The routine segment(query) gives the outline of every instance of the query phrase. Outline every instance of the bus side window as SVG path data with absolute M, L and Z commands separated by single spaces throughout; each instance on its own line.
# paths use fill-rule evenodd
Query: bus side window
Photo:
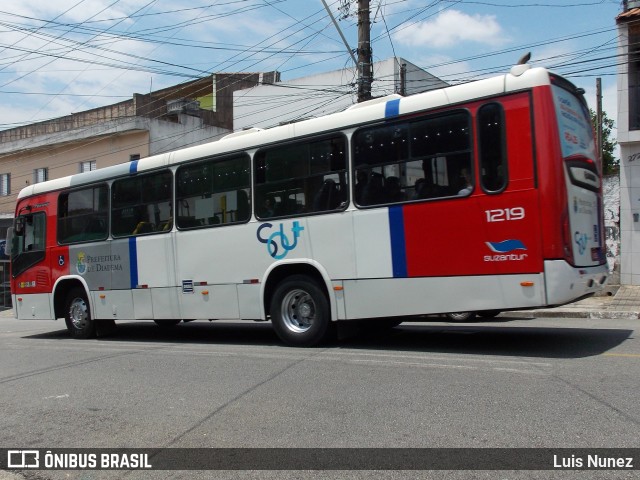
M 478 111 L 477 117 L 478 127 L 478 135 L 480 166 L 480 173 L 482 188 L 489 193 L 498 193 L 502 191 L 506 188 L 508 178 L 507 171 L 506 151 L 505 142 L 506 134 L 505 130 L 504 113 L 502 106 L 498 103 L 490 103 L 482 106 Z
M 112 223 L 111 227 L 113 236 L 117 237 L 167 232 L 164 227 L 171 221 L 172 211 L 171 201 L 172 193 L 172 175 L 170 171 L 163 171 L 114 181 L 112 188 Z
M 428 199 L 437 199 L 471 194 L 473 187 L 473 176 L 470 113 L 464 109 L 442 114 L 426 116 L 408 122 L 379 125 L 363 128 L 355 132 L 353 139 L 355 178 L 354 196 L 359 206 L 372 206 Z M 463 172 L 469 172 L 465 180 Z
M 176 193 L 177 213 L 176 224 L 179 229 L 198 228 L 236 223 L 247 222 L 250 218 L 250 157 L 244 153 L 236 156 L 217 158 L 209 158 L 197 163 L 185 165 L 178 168 L 176 175 Z
M 99 185 L 60 194 L 58 201 L 57 239 L 60 244 L 66 244 L 78 242 L 104 240 L 108 237 L 108 189 L 106 185 Z
M 255 157 L 255 199 L 256 216 L 261 219 L 334 211 L 344 209 L 347 201 L 347 174 L 346 139 L 342 136 L 333 136 L 325 138 L 313 139 L 270 147 L 258 151 Z

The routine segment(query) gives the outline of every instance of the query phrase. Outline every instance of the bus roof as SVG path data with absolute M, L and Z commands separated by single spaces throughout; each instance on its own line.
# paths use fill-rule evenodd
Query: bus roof
M 355 127 L 363 123 L 391 118 L 405 114 L 434 109 L 501 94 L 550 84 L 549 72 L 543 68 L 531 68 L 527 65 L 516 65 L 509 73 L 494 77 L 417 94 L 407 97 L 392 95 L 355 105 L 341 112 L 303 121 L 262 130 L 257 128 L 247 132 L 237 132 L 217 141 L 152 156 L 133 161 L 35 184 L 22 188 L 17 199 L 48 192 L 107 180 L 140 172 L 178 164 L 195 159 L 254 149 L 274 143 L 326 132 Z

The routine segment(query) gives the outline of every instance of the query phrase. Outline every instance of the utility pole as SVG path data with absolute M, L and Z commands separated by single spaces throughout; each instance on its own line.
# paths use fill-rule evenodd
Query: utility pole
M 603 130 L 602 95 L 602 91 L 601 78 L 596 78 L 596 127 L 597 147 L 597 151 L 598 161 L 602 172 L 603 170 Z
M 371 99 L 371 86 L 373 78 L 372 69 L 372 54 L 370 40 L 370 0 L 358 0 L 358 45 L 357 50 L 358 56 L 357 60 L 358 80 L 358 102 L 362 102 Z
M 400 86 L 399 91 L 398 93 L 402 96 L 406 96 L 406 75 L 407 67 L 406 63 L 402 63 L 401 65 L 400 72 Z

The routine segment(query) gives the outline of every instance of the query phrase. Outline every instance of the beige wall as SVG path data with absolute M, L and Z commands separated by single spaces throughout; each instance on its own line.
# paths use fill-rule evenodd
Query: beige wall
M 0 174 L 10 173 L 11 177 L 10 186 L 10 196 L 0 196 L 0 216 L 13 214 L 16 198 L 20 190 L 33 182 L 33 171 L 38 168 L 48 168 L 48 178 L 53 179 L 79 173 L 81 162 L 95 160 L 97 169 L 129 161 L 130 155 L 138 154 L 142 157 L 149 156 L 149 132 L 139 130 L 111 135 L 101 138 L 100 137 L 30 150 L 24 150 L 19 153 L 4 154 L 0 155 Z

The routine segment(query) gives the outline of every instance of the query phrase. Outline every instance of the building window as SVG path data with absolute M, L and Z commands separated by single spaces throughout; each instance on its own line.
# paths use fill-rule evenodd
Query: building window
M 0 196 L 6 196 L 10 195 L 10 174 L 8 173 L 3 173 L 5 174 L 0 174 Z
M 88 161 L 80 162 L 80 173 L 82 173 L 92 171 L 96 169 L 96 161 L 94 160 L 90 160 L 92 161 Z
M 33 183 L 39 183 L 44 182 L 48 180 L 48 168 L 39 168 L 34 170 L 33 181 Z

